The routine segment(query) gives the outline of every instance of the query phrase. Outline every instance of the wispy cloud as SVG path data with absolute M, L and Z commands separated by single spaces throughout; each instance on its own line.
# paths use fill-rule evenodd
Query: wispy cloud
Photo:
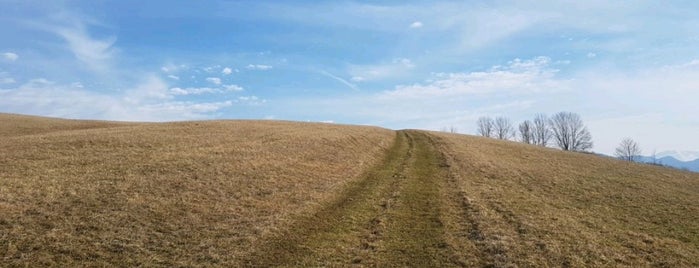
M 269 70 L 273 68 L 273 66 L 260 64 L 248 64 L 250 65 L 246 66 L 246 69 L 253 70 L 260 70 L 264 71 L 265 70 Z
M 400 77 L 407 75 L 416 65 L 409 59 L 405 58 L 395 58 L 391 62 L 371 65 L 352 65 L 348 68 L 348 72 L 352 77 L 352 81 L 356 82 L 360 82 Z
M 489 70 L 464 73 L 439 73 L 434 75 L 434 79 L 427 83 L 397 86 L 395 90 L 386 92 L 385 96 L 389 98 L 415 98 L 419 99 L 429 97 L 443 97 L 483 95 L 496 93 L 517 94 L 565 89 L 565 84 L 558 80 L 554 79 L 554 75 L 557 70 L 550 67 L 551 60 L 545 56 L 529 60 L 516 59 L 503 66 L 494 66 Z
M 0 77 L 0 84 L 11 84 L 16 82 L 13 78 L 9 77 Z
M 164 65 L 160 68 L 162 72 L 167 73 L 175 73 L 188 69 L 187 65 L 183 64 L 177 64 L 169 63 Z
M 228 85 L 223 85 L 224 90 L 229 91 L 235 92 L 236 91 L 243 91 L 244 89 L 244 88 L 238 85 L 232 84 Z
M 170 88 L 170 92 L 175 95 L 197 95 L 211 93 L 218 93 L 222 91 L 219 89 L 206 87 L 196 88 L 188 88 L 172 87 L 174 88 Z
M 155 76 L 147 76 L 139 83 L 121 93 L 100 93 L 92 88 L 87 88 L 78 84 L 61 84 L 41 78 L 31 80 L 15 88 L 0 90 L 0 105 L 9 111 L 28 114 L 74 118 L 144 121 L 164 121 L 207 118 L 214 112 L 232 105 L 233 101 L 204 102 L 182 101 L 174 99 L 185 91 L 190 89 L 172 90 L 168 88 L 166 83 Z
M 0 72 L 0 84 L 11 84 L 16 82 L 14 78 L 11 77 L 8 73 L 4 72 Z
M 87 31 L 87 27 L 82 21 L 73 21 L 72 25 L 62 26 L 53 26 L 47 27 L 52 31 L 63 38 L 67 43 L 69 49 L 77 59 L 90 69 L 97 71 L 105 71 L 112 66 L 111 61 L 116 53 L 116 50 L 113 46 L 116 41 L 116 37 L 114 36 L 104 39 L 93 38 Z
M 253 95 L 251 96 L 241 96 L 237 98 L 235 102 L 242 103 L 255 106 L 260 105 L 267 103 L 267 100 L 259 98 L 259 97 Z
M 8 61 L 12 61 L 10 62 L 16 61 L 19 57 L 16 53 L 10 52 L 6 52 L 2 53 L 3 58 Z
M 222 69 L 221 73 L 225 75 L 229 75 L 233 73 L 233 70 L 231 68 L 227 67 L 226 67 Z
M 354 90 L 358 90 L 357 86 L 355 84 L 351 83 L 345 79 L 342 78 L 332 74 L 326 71 L 319 71 L 319 73 L 323 75 L 339 82 L 351 89 Z
M 187 88 L 176 87 L 170 88 L 169 91 L 171 94 L 181 96 L 194 95 L 211 94 L 215 94 L 229 92 L 235 92 L 242 91 L 244 88 L 234 84 L 229 85 L 224 85 L 220 88 L 202 87 L 185 87 Z
M 220 85 L 222 82 L 220 78 L 216 77 L 207 77 L 206 80 L 207 81 L 211 83 L 216 85 Z
M 416 21 L 412 23 L 411 23 L 409 27 L 415 29 L 415 28 L 419 28 L 423 27 L 423 23 L 420 21 Z

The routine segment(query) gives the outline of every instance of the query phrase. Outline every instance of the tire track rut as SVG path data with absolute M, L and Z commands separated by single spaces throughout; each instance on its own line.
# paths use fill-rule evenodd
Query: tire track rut
M 288 228 L 264 239 L 240 265 L 255 267 L 268 266 L 399 266 L 425 267 L 463 266 L 463 262 L 458 262 L 452 247 L 447 243 L 443 218 L 444 197 L 448 168 L 429 134 L 424 131 L 397 131 L 395 142 L 380 164 L 367 171 L 360 179 L 351 184 L 334 199 L 312 214 L 298 217 Z

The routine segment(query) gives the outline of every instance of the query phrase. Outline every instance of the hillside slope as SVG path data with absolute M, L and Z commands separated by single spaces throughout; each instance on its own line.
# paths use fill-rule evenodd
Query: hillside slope
M 0 115 L 0 179 L 0 263 L 6 265 L 57 266 L 149 266 L 230 265 L 255 246 L 258 240 L 286 226 L 291 219 L 314 209 L 358 177 L 362 171 L 378 162 L 395 137 L 394 131 L 377 128 L 304 123 L 257 121 L 224 121 L 139 124 L 123 123 L 100 123 L 95 127 L 92 122 Z
M 64 120 L 0 115 L 0 166 L 0 266 L 219 266 L 228 267 L 309 266 L 524 267 L 635 266 L 699 267 L 699 174 L 673 169 L 478 137 L 412 130 L 390 131 L 381 128 L 269 121 L 219 121 L 164 123 L 122 123 Z
M 468 215 L 468 223 L 459 228 L 468 235 L 468 242 L 476 245 L 485 264 L 531 266 L 634 266 L 699 267 L 699 174 L 643 164 L 631 163 L 605 157 L 547 149 L 516 143 L 469 136 L 438 133 L 441 149 L 449 161 L 454 178 L 453 187 L 458 189 L 463 199 L 463 212 Z
M 135 125 L 138 123 L 115 122 L 91 120 L 75 120 L 34 116 L 15 114 L 8 114 L 0 113 L 0 137 L 4 138 L 9 137 L 47 133 L 66 130 L 69 131 L 74 130 L 100 128 L 128 125 Z

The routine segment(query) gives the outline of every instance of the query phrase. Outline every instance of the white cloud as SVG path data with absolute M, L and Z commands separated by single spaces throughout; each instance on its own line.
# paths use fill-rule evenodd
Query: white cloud
M 169 89 L 170 92 L 174 95 L 197 95 L 209 93 L 217 93 L 221 92 L 221 90 L 213 88 L 204 87 L 198 88 L 186 88 L 174 87 Z
M 234 102 L 230 101 L 215 102 L 201 103 L 184 101 L 180 102 L 172 102 L 158 103 L 146 105 L 137 108 L 138 111 L 147 114 L 159 115 L 155 118 L 173 118 L 165 120 L 197 119 L 207 118 L 207 114 L 218 111 L 224 108 L 232 106 Z M 154 119 L 157 121 L 161 121 L 163 119 Z
M 358 90 L 357 86 L 354 84 L 353 84 L 342 78 L 332 74 L 326 71 L 320 71 L 319 73 L 323 75 L 339 82 L 353 90 Z M 353 80 L 354 82 L 354 78 L 352 78 Z
M 185 87 L 187 88 L 176 87 L 170 88 L 169 91 L 172 95 L 185 96 L 190 95 L 213 94 L 228 92 L 236 92 L 241 91 L 244 89 L 237 85 L 232 84 L 230 85 L 224 85 L 220 88 L 202 87 Z
M 352 77 L 352 81 L 357 82 L 402 77 L 410 73 L 410 71 L 416 66 L 410 59 L 404 58 L 397 58 L 388 63 L 369 65 L 351 65 L 348 70 L 349 73 Z
M 246 68 L 250 70 L 269 70 L 273 68 L 274 67 L 269 65 L 255 64 L 249 64 Z
M 261 105 L 266 103 L 267 101 L 268 100 L 257 98 L 259 97 L 252 95 L 254 96 L 241 96 L 237 98 L 236 102 L 243 103 L 249 105 Z
M 176 64 L 169 63 L 161 67 L 161 71 L 165 73 L 170 73 L 170 74 L 179 72 L 188 68 L 187 65 L 183 64 L 176 65 Z
M 397 86 L 395 90 L 385 92 L 385 98 L 412 98 L 419 99 L 427 97 L 442 97 L 465 96 L 482 95 L 498 93 L 509 94 L 517 94 L 536 93 L 544 91 L 560 90 L 566 87 L 565 82 L 554 79 L 554 74 L 558 71 L 549 67 L 551 59 L 544 57 L 540 57 L 530 60 L 524 60 L 516 59 L 510 62 L 505 66 L 494 66 L 490 70 L 465 73 L 441 73 L 435 74 L 435 78 L 427 83 Z
M 590 52 L 586 54 L 587 58 L 594 58 L 598 55 L 596 53 Z
M 10 52 L 4 52 L 6 53 L 2 53 L 3 58 L 9 61 L 16 61 L 19 57 L 16 53 Z
M 221 74 L 228 75 L 229 75 L 233 73 L 233 70 L 231 68 L 227 67 L 225 67 L 221 72 L 223 73 Z
M 233 104 L 232 100 L 213 102 L 173 101 L 173 97 L 183 92 L 169 89 L 164 82 L 155 76 L 147 76 L 138 84 L 121 92 L 101 93 L 91 88 L 87 88 L 80 84 L 73 83 L 68 85 L 59 84 L 42 78 L 34 79 L 13 89 L 0 90 L 0 106 L 6 111 L 27 114 L 73 118 L 142 121 L 166 121 L 210 118 L 211 114 Z
M 176 75 L 168 75 L 167 77 L 174 80 L 180 80 L 180 77 Z
M 416 22 L 411 23 L 409 27 L 415 29 L 415 28 L 419 28 L 423 27 L 423 23 L 419 21 L 414 21 Z
M 216 77 L 210 77 L 206 78 L 206 80 L 207 81 L 213 84 L 217 85 L 221 85 L 222 82 L 220 78 Z
M 232 84 L 228 85 L 223 85 L 223 88 L 228 91 L 243 91 L 244 89 L 244 88 L 238 85 Z
M 62 37 L 68 43 L 68 47 L 77 59 L 91 69 L 98 71 L 104 71 L 111 66 L 111 60 L 115 54 L 116 50 L 113 46 L 116 41 L 116 37 L 110 37 L 102 40 L 91 37 L 87 31 L 86 26 L 79 22 L 74 25 L 67 27 L 57 27 L 53 28 L 53 32 Z
M 140 104 L 145 102 L 149 102 L 155 100 L 163 100 L 172 99 L 172 93 L 171 95 L 166 83 L 158 77 L 151 75 L 147 76 L 141 82 L 131 89 L 127 90 L 125 95 L 124 100 L 132 104 Z
M 213 73 L 213 72 L 221 67 L 220 65 L 212 65 L 214 66 L 209 66 L 202 68 L 202 70 L 208 73 Z
M 366 78 L 365 78 L 361 76 L 354 76 L 350 79 L 355 82 L 361 82 L 366 81 Z

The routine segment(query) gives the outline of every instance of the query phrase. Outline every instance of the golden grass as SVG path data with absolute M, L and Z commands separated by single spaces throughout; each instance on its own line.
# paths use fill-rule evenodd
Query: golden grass
M 266 267 L 288 266 L 293 267 L 331 267 L 354 266 L 385 267 L 440 267 L 459 266 L 454 253 L 444 241 L 444 229 L 440 219 L 442 212 L 440 208 L 442 201 L 439 197 L 444 176 L 448 171 L 442 163 L 427 134 L 417 131 L 399 131 L 395 142 L 382 162 L 366 171 L 360 180 L 355 181 L 330 202 L 317 211 L 295 221 L 292 227 L 270 238 L 246 263 L 251 266 Z
M 459 189 L 462 200 L 460 206 L 465 216 L 460 225 L 448 225 L 452 245 L 460 249 L 478 248 L 479 265 L 540 267 L 553 266 L 593 267 L 608 266 L 626 266 L 699 267 L 699 178 L 699 174 L 585 154 L 566 152 L 521 144 L 477 137 L 439 133 L 440 147 L 451 165 L 454 188 Z
M 396 134 L 392 131 L 370 127 L 358 127 L 321 124 L 260 121 L 222 121 L 145 124 L 69 121 L 8 115 L 0 116 L 0 179 L 0 264 L 12 266 L 114 266 L 147 266 L 234 265 L 253 250 L 267 236 L 287 227 L 292 219 L 316 209 L 323 202 L 341 191 L 367 168 L 380 161 Z M 20 132 L 15 128 L 25 126 Z
M 129 124 L 134 125 L 137 123 L 112 122 L 108 121 L 86 120 L 73 120 L 43 117 L 14 114 L 6 114 L 0 113 L 0 138 L 4 138 L 17 136 L 39 134 L 67 130 L 75 130 L 111 127 Z
M 163 123 L 138 123 L 67 120 L 0 114 L 0 266 L 351 266 L 586 267 L 699 267 L 699 174 L 684 171 L 471 136 L 417 131 L 392 131 L 379 128 L 268 121 L 218 121 Z

